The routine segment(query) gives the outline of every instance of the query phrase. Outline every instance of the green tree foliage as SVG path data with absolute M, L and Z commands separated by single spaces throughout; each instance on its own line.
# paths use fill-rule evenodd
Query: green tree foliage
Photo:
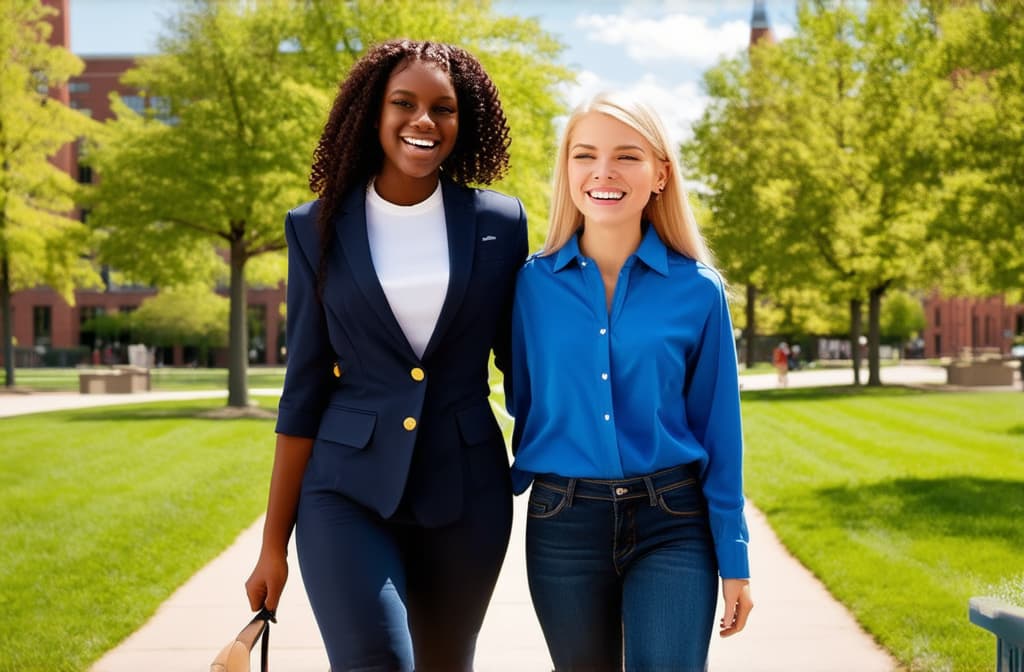
M 73 179 L 48 160 L 65 145 L 95 129 L 94 122 L 50 96 L 52 89 L 63 85 L 82 70 L 83 62 L 65 49 L 48 45 L 51 26 L 46 19 L 55 12 L 36 0 L 3 0 L 0 4 L 0 180 L 0 298 L 7 386 L 14 386 L 13 347 L 10 301 L 11 292 L 41 284 L 50 285 L 71 303 L 75 285 L 98 284 L 99 280 L 89 263 L 80 256 L 87 248 L 87 230 L 69 214 L 73 211 L 77 186 Z
M 953 84 L 943 110 L 944 134 L 942 210 L 937 233 L 952 272 L 947 278 L 946 287 L 968 293 L 1007 292 L 1012 299 L 1024 300 L 1024 147 L 1024 4 L 1017 2 L 990 2 L 982 3 L 959 3 L 939 16 L 939 27 L 944 39 L 940 74 Z
M 164 101 L 167 119 L 135 114 L 119 103 L 109 140 L 93 153 L 102 184 L 92 219 L 105 235 L 101 249 L 104 260 L 138 280 L 163 285 L 194 279 L 216 280 L 223 266 L 218 251 L 230 261 L 229 406 L 247 403 L 245 376 L 247 342 L 245 292 L 248 261 L 269 252 L 271 259 L 259 259 L 260 281 L 271 282 L 283 278 L 283 215 L 288 209 L 312 197 L 306 185 L 312 152 L 339 81 L 370 44 L 398 36 L 454 42 L 476 53 L 497 83 L 513 130 L 511 175 L 498 187 L 523 197 L 535 231 L 546 213 L 549 175 L 554 149 L 552 118 L 563 111 L 554 90 L 569 74 L 552 63 L 562 47 L 540 30 L 537 21 L 498 16 L 486 2 L 464 0 L 379 3 L 360 0 L 349 2 L 272 0 L 256 3 L 231 3 L 210 0 L 192 3 L 170 23 L 159 56 L 145 60 L 125 79 Z
M 330 101 L 325 91 L 302 81 L 302 62 L 288 46 L 302 19 L 290 2 L 230 3 L 212 1 L 189 4 L 169 25 L 160 43 L 161 55 L 145 59 L 124 80 L 162 101 L 163 119 L 152 112 L 142 116 L 115 102 L 116 117 L 106 142 L 94 151 L 94 162 L 101 178 L 92 220 L 104 235 L 100 248 L 103 259 L 135 279 L 162 286 L 188 281 L 214 281 L 223 271 L 220 254 L 227 258 L 230 291 L 229 406 L 247 405 L 246 265 L 253 257 L 285 249 L 282 221 L 285 211 L 310 197 L 306 181 L 312 148 Z
M 716 218 L 731 232 L 715 240 L 719 258 L 761 256 L 750 263 L 767 287 L 816 288 L 827 303 L 850 302 L 852 340 L 858 339 L 861 304 L 868 302 L 869 384 L 880 384 L 878 353 L 881 298 L 890 287 L 913 286 L 932 277 L 938 265 L 928 226 L 936 214 L 933 191 L 939 179 L 937 158 L 938 104 L 949 85 L 933 75 L 937 36 L 927 13 L 914 3 L 871 2 L 862 12 L 844 3 L 804 2 L 799 5 L 797 35 L 771 48 L 754 50 L 752 67 L 726 64 L 708 80 L 714 106 L 698 128 L 695 144 L 706 143 L 697 177 L 708 182 L 714 193 L 727 187 L 728 197 L 716 193 Z M 736 84 L 716 87 L 722 80 Z
M 130 314 L 129 322 L 132 333 L 148 345 L 166 347 L 181 345 L 197 345 L 202 348 L 221 347 L 227 344 L 229 300 L 211 291 L 208 287 L 201 285 L 188 285 L 162 290 L 155 296 L 145 300 L 137 310 Z
M 912 338 L 920 335 L 926 325 L 926 318 L 921 300 L 904 291 L 895 291 L 887 294 L 882 305 L 880 330 L 882 338 L 889 342 L 901 345 Z

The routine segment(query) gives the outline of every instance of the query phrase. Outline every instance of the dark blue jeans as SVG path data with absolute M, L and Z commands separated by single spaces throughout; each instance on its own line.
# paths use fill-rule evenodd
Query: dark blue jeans
M 513 498 L 507 472 L 487 482 L 467 485 L 462 518 L 449 525 L 435 528 L 421 527 L 404 514 L 389 520 L 311 479 L 306 479 L 300 499 L 296 530 L 297 550 L 303 581 L 334 672 L 471 672 L 477 635 L 498 576 L 510 534 Z
M 705 670 L 718 590 L 717 567 L 705 502 L 695 468 L 680 466 L 639 478 L 617 481 L 564 478 L 550 474 L 535 477 L 529 501 L 526 547 L 528 577 L 532 600 L 557 672 L 684 672 Z

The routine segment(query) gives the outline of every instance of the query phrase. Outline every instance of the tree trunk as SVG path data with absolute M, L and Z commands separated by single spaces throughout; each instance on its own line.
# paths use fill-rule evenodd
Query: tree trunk
M 851 351 L 854 379 L 854 385 L 860 385 L 860 366 L 861 362 L 860 351 L 860 341 L 862 326 L 861 305 L 862 303 L 860 299 L 850 299 L 850 335 Z
M 2 311 L 3 331 L 3 345 L 5 376 L 5 386 L 12 389 L 15 384 L 15 375 L 13 341 L 13 333 L 11 301 L 9 261 L 5 252 L 0 257 L 0 311 Z
M 868 351 L 868 357 L 869 373 L 868 386 L 881 386 L 880 371 L 880 317 L 881 299 L 890 283 L 886 283 L 881 286 L 873 288 L 869 291 L 869 300 Z
M 746 322 L 745 336 L 746 336 L 746 366 L 748 370 L 754 365 L 755 351 L 756 321 L 756 306 L 757 288 L 751 283 L 746 284 L 746 304 L 745 308 Z
M 228 407 L 246 407 L 248 403 L 247 376 L 248 350 L 247 299 L 245 289 L 244 268 L 246 260 L 243 237 L 236 233 L 231 242 L 230 265 L 228 381 Z

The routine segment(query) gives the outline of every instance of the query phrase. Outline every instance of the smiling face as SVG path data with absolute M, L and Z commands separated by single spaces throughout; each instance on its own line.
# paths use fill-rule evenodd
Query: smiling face
M 640 133 L 621 121 L 600 112 L 589 112 L 580 118 L 572 130 L 568 142 L 567 168 L 568 184 L 572 201 L 583 215 L 585 225 L 639 224 L 644 208 L 654 192 L 661 192 L 668 175 L 668 164 L 656 157 L 653 147 Z
M 437 184 L 439 168 L 454 148 L 458 131 L 458 109 L 456 92 L 448 74 L 434 64 L 418 60 L 407 60 L 396 66 L 386 85 L 378 126 L 378 134 L 384 157 L 383 165 L 375 181 L 375 188 L 382 197 L 393 203 L 407 205 L 422 201 L 432 193 Z

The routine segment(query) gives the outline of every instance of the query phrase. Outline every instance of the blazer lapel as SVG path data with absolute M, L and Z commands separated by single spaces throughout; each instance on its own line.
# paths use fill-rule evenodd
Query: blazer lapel
M 472 203 L 473 195 L 471 190 L 461 187 L 442 177 L 442 186 L 449 254 L 449 285 L 439 318 L 422 357 L 425 361 L 437 347 L 461 306 L 471 275 L 476 239 L 476 213 Z
M 403 348 L 410 357 L 416 357 L 393 313 L 373 265 L 367 230 L 365 204 L 365 188 L 355 188 L 346 197 L 335 220 L 336 232 L 350 274 L 358 288 L 392 340 Z

